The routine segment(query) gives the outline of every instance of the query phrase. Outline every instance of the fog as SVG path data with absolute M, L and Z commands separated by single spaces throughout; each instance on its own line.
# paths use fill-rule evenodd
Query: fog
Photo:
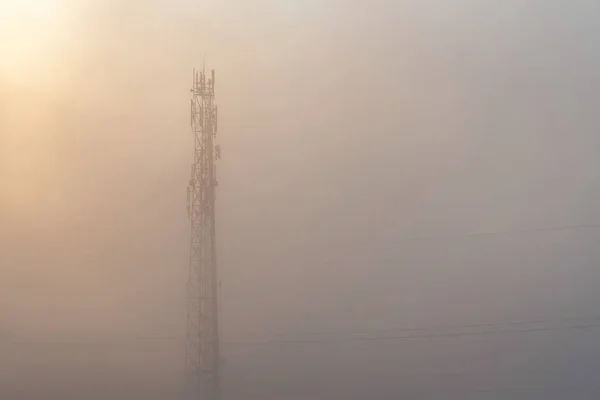
M 185 289 L 189 252 L 186 190 L 194 148 L 189 125 L 189 89 L 194 66 L 217 70 L 216 100 L 219 106 L 219 141 L 224 153 L 218 165 L 217 229 L 226 399 L 442 398 L 593 399 L 600 390 L 593 379 L 600 367 L 598 315 L 600 193 L 598 183 L 600 56 L 597 4 L 585 1 L 327 0 L 85 1 L 53 0 L 62 6 L 60 21 L 47 30 L 12 28 L 19 21 L 0 20 L 0 399 L 66 399 L 173 398 L 182 390 L 185 326 Z

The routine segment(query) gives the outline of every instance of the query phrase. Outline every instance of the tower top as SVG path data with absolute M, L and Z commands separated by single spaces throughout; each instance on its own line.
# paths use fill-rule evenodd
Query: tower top
M 202 97 L 203 99 L 210 98 L 214 97 L 215 93 L 215 71 L 216 70 L 212 69 L 209 77 L 204 70 L 199 70 L 193 69 L 193 84 L 191 90 L 190 90 L 194 95 Z

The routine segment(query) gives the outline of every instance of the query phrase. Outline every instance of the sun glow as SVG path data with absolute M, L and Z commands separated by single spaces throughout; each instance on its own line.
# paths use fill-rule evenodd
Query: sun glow
M 56 59 L 58 44 L 61 34 L 61 27 L 66 15 L 66 0 L 0 0 L 0 77 L 15 83 L 30 79 L 34 71 L 41 69 L 43 65 Z
M 57 72 L 68 67 L 64 50 L 68 31 L 66 27 L 68 13 L 67 0 L 0 0 L 0 178 L 5 190 L 0 191 L 0 207 L 15 218 L 39 221 L 50 219 L 49 213 L 39 215 L 37 194 L 41 186 L 51 191 L 60 186 L 56 160 L 57 154 L 53 110 L 56 106 L 55 102 L 66 89 Z M 57 207 L 53 204 L 48 208 L 57 211 Z
M 61 2 L 56 0 L 2 0 L 0 3 L 0 15 L 2 15 L 3 19 L 17 19 L 34 17 L 40 19 L 54 16 L 61 7 Z

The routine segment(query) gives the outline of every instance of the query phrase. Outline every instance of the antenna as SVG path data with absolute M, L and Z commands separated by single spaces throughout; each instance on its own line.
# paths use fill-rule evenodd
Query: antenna
M 218 280 L 215 225 L 215 199 L 217 183 L 215 161 L 221 153 L 220 147 L 216 146 L 214 141 L 215 137 L 217 112 L 214 102 L 214 69 L 212 73 L 212 82 L 207 80 L 203 64 L 202 73 L 195 70 L 191 96 L 191 122 L 195 146 L 188 197 L 191 223 L 191 232 L 187 303 L 187 330 L 185 367 L 187 400 L 220 400 L 221 391 L 220 384 L 220 373 L 221 367 L 218 304 Z

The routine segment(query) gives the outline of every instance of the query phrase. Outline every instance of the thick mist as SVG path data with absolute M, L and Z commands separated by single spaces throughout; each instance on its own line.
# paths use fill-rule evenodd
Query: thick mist
M 596 5 L 582 1 L 353 1 L 115 1 L 90 0 L 66 3 L 67 15 L 43 57 L 33 55 L 22 74 L 0 68 L 0 394 L 0 398 L 143 398 L 173 396 L 182 388 L 189 229 L 186 211 L 186 190 L 193 153 L 188 111 L 192 67 L 216 69 L 219 136 L 223 157 L 219 164 L 217 233 L 221 281 L 225 395 L 230 398 L 436 398 L 591 399 L 598 395 L 593 377 L 600 367 L 597 322 L 599 235 L 593 224 L 600 223 L 598 178 L 600 59 Z M 404 336 L 396 339 L 345 340 L 360 337 Z M 432 328 L 418 338 L 412 328 Z M 512 331 L 466 336 L 464 332 Z

